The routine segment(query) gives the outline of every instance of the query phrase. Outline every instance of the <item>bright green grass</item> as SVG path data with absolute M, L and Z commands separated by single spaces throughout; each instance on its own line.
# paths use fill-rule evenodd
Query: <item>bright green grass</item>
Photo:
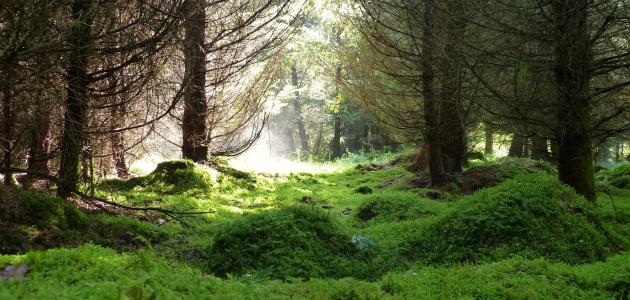
M 530 260 L 515 258 L 506 261 L 478 266 L 466 265 L 447 267 L 414 267 L 408 271 L 391 273 L 376 282 L 368 282 L 351 279 L 315 279 L 308 281 L 296 280 L 292 282 L 271 281 L 258 274 L 225 280 L 204 274 L 194 268 L 184 264 L 169 262 L 157 256 L 151 251 L 141 251 L 134 254 L 118 254 L 111 250 L 91 245 L 87 245 L 74 249 L 58 249 L 41 252 L 31 252 L 25 255 L 0 257 L 0 264 L 27 262 L 32 268 L 25 279 L 17 281 L 0 282 L 0 299 L 228 299 L 493 299 L 623 299 L 628 296 L 630 285 L 630 254 L 613 256 L 606 262 L 576 266 L 554 263 L 542 259 Z

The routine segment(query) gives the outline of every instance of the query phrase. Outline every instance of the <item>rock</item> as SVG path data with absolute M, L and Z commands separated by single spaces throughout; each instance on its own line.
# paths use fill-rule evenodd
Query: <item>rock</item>
M 434 200 L 441 199 L 443 195 L 442 194 L 442 193 L 435 191 L 429 191 L 425 193 L 425 196 L 430 199 Z
M 0 272 L 0 280 L 8 280 L 12 278 L 17 279 L 23 279 L 26 275 L 29 269 L 28 265 L 24 263 L 22 263 L 16 267 L 12 265 L 6 265 Z
M 332 205 L 327 203 L 323 203 L 322 206 L 323 209 L 330 209 L 334 207 Z

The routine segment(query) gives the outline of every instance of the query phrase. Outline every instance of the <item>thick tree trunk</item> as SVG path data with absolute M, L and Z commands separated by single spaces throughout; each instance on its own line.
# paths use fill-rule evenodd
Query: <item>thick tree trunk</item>
M 407 169 L 408 171 L 412 172 L 416 172 L 424 170 L 428 167 L 429 163 L 429 159 L 428 148 L 426 144 L 422 144 L 419 148 L 417 153 L 414 158 L 411 164 Z
M 561 131 L 558 158 L 558 168 L 560 180 L 574 188 L 578 193 L 593 201 L 596 199 L 594 175 L 592 146 L 589 134 L 591 122 L 591 107 L 589 101 L 590 83 L 592 75 L 593 56 L 589 34 L 588 15 L 588 0 L 572 0 L 568 1 L 552 1 L 552 9 L 556 21 L 555 72 L 555 85 L 559 99 L 560 108 L 558 112 L 558 118 Z
M 110 139 L 112 154 L 112 158 L 117 174 L 119 178 L 127 179 L 129 176 L 129 170 L 126 162 L 125 155 L 125 151 L 124 136 L 122 132 L 116 132 L 112 134 Z M 123 122 L 126 115 L 126 104 L 122 104 L 118 106 L 113 106 L 111 109 L 111 116 L 112 122 L 111 129 L 114 130 L 120 128 L 124 126 Z
M 460 52 L 466 25 L 464 14 L 464 5 L 458 0 L 450 0 L 448 3 L 448 10 L 452 15 L 446 18 L 447 22 L 446 31 L 446 38 L 447 44 L 445 48 L 445 56 L 442 60 L 442 72 L 441 107 L 440 111 L 441 117 L 442 146 L 443 162 L 443 167 L 446 172 L 461 172 L 463 164 L 465 160 L 466 148 L 466 134 L 463 121 L 460 112 L 461 99 L 460 95 L 461 77 L 461 57 Z
M 197 162 L 208 159 L 207 123 L 208 107 L 205 91 L 206 77 L 206 58 L 204 50 L 205 36 L 205 19 L 206 17 L 204 0 L 196 0 L 189 3 L 189 16 L 184 22 L 185 39 L 184 44 L 184 49 L 185 71 L 188 77 L 185 88 L 184 95 L 184 110 L 182 130 L 183 137 L 182 148 L 182 157 Z
M 435 47 L 434 36 L 434 14 L 435 0 L 425 0 L 424 21 L 424 29 L 422 37 L 422 61 L 421 65 L 422 75 L 422 95 L 424 99 L 424 115 L 426 126 L 426 143 L 428 150 L 430 177 L 431 175 L 431 184 L 435 186 L 446 184 L 447 179 L 444 171 L 442 157 L 442 136 L 440 130 L 439 114 L 438 103 L 436 103 L 434 88 L 433 51 Z
M 308 136 L 306 132 L 305 126 L 302 113 L 302 109 L 300 101 L 299 86 L 297 70 L 297 66 L 294 62 L 291 67 L 292 84 L 295 90 L 294 95 L 293 104 L 300 141 L 301 151 L 305 153 L 309 152 Z
M 484 124 L 485 142 L 484 151 L 484 155 L 493 155 L 494 153 L 494 131 L 492 127 L 487 123 Z
M 509 150 L 508 152 L 508 156 L 513 157 L 523 157 L 524 153 L 524 147 L 526 142 L 526 138 L 515 133 L 513 135 Z
M 543 160 L 549 160 L 549 155 L 547 139 L 543 137 L 537 136 L 533 136 L 532 139 L 531 157 L 532 159 Z
M 91 31 L 93 20 L 93 0 L 74 0 L 71 5 L 73 25 L 70 31 L 69 42 L 71 49 L 69 56 L 69 65 L 66 76 L 67 86 L 66 109 L 64 119 L 64 126 L 61 141 L 61 161 L 59 173 L 60 184 L 57 191 L 58 196 L 65 197 L 77 190 L 79 181 L 81 149 L 85 139 L 84 132 L 84 127 L 87 111 L 89 77 L 87 73 L 92 40 Z

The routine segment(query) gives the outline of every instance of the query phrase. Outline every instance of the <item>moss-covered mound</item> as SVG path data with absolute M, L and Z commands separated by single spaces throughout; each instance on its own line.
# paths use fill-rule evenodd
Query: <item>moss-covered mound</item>
M 357 217 L 362 221 L 375 221 L 392 222 L 409 219 L 419 218 L 436 214 L 436 208 L 426 203 L 430 200 L 420 198 L 413 194 L 396 192 L 391 191 L 387 193 L 370 195 L 358 208 Z
M 630 164 L 622 164 L 613 169 L 606 171 L 606 182 L 615 187 L 620 188 L 630 188 Z
M 603 228 L 592 212 L 593 206 L 567 186 L 562 184 L 552 177 L 543 175 L 527 175 L 517 177 L 493 188 L 485 189 L 462 200 L 457 207 L 426 229 L 418 240 L 411 243 L 409 255 L 430 263 L 445 263 L 469 261 L 475 262 L 503 258 L 517 254 L 534 257 L 544 257 L 570 263 L 574 263 L 598 260 L 617 250 L 621 242 L 612 238 L 610 233 Z
M 146 176 L 132 178 L 128 180 L 112 179 L 103 181 L 98 187 L 102 189 L 117 191 L 127 191 L 139 187 L 146 191 L 156 191 L 165 194 L 176 194 L 195 189 L 204 191 L 208 189 L 212 186 L 212 177 L 206 172 L 196 167 L 192 161 L 184 160 L 177 160 L 163 162 L 157 165 L 156 169 Z
M 0 253 L 12 253 L 21 252 L 27 249 L 39 249 L 66 244 L 75 237 L 76 230 L 85 228 L 88 224 L 88 218 L 73 205 L 66 200 L 34 192 L 15 189 L 0 185 Z
M 353 275 L 355 269 L 360 263 L 352 260 L 357 257 L 358 250 L 349 237 L 339 232 L 338 228 L 324 212 L 313 209 L 300 207 L 292 207 L 286 209 L 269 211 L 243 217 L 230 224 L 215 236 L 215 240 L 209 250 L 209 269 L 217 275 L 224 277 L 228 274 L 241 275 L 254 270 L 254 275 L 261 272 L 268 273 L 271 278 L 286 279 L 292 277 L 308 278 L 317 277 L 343 277 Z
M 547 161 L 528 159 L 530 158 L 520 158 L 504 157 L 492 162 L 486 162 L 466 170 L 462 175 L 456 178 L 456 182 L 463 194 L 470 194 L 480 189 L 495 186 L 504 181 L 521 175 L 534 174 L 539 174 L 556 175 L 557 171 L 553 165 Z

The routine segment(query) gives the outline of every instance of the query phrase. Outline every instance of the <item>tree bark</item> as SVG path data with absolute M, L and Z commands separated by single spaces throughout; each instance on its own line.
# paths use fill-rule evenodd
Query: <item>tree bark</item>
M 512 139 L 508 153 L 508 156 L 513 157 L 523 157 L 524 153 L 524 145 L 525 147 L 526 138 L 514 133 Z
M 596 199 L 594 175 L 592 146 L 589 134 L 591 122 L 591 107 L 589 102 L 590 83 L 592 76 L 593 57 L 589 35 L 588 14 L 588 0 L 573 0 L 561 1 L 552 1 L 552 11 L 556 21 L 555 28 L 556 32 L 555 59 L 555 85 L 560 107 L 558 114 L 558 118 L 561 131 L 558 158 L 558 168 L 560 180 L 574 188 L 578 193 L 593 201 Z
M 341 121 L 341 117 L 339 112 L 337 112 L 336 114 L 335 112 L 333 123 L 334 121 L 334 128 L 333 137 L 331 141 L 332 158 L 335 159 L 341 157 L 342 153 L 341 142 L 341 136 L 342 130 Z
M 13 105 L 12 81 L 13 79 L 10 71 L 13 67 L 11 62 L 6 62 L 7 65 L 2 73 L 0 93 L 2 91 L 3 120 L 0 135 L 0 149 L 2 152 L 2 167 L 6 170 L 3 171 L 4 179 L 4 184 L 10 186 L 15 184 L 15 178 L 12 172 L 8 171 L 12 166 L 12 159 L 14 143 L 14 125 L 15 121 L 14 118 Z
M 206 123 L 207 123 L 208 107 L 205 91 L 206 79 L 206 57 L 203 49 L 205 41 L 205 19 L 206 17 L 204 0 L 196 0 L 189 3 L 189 16 L 184 22 L 185 39 L 184 44 L 184 49 L 185 71 L 188 77 L 185 88 L 184 95 L 184 110 L 182 130 L 183 139 L 182 148 L 182 157 L 197 162 L 208 159 L 208 147 Z
M 301 149 L 302 152 L 307 153 L 309 152 L 308 137 L 303 119 L 301 103 L 298 101 L 300 100 L 298 76 L 296 63 L 293 63 L 291 67 L 292 84 L 293 84 L 295 90 L 294 95 L 293 104 L 300 141 Z
M 81 149 L 85 139 L 84 126 L 87 110 L 89 78 L 87 74 L 92 41 L 91 30 L 94 17 L 93 10 L 93 0 L 74 0 L 71 5 L 73 26 L 70 31 L 69 42 L 71 49 L 69 56 L 70 63 L 66 74 L 67 88 L 66 107 L 61 145 L 62 153 L 59 174 L 60 183 L 57 192 L 58 196 L 65 197 L 77 190 L 79 181 Z
M 48 174 L 50 172 L 48 164 L 50 158 L 51 138 L 51 122 L 50 107 L 45 99 L 39 99 L 38 102 L 35 113 L 35 121 L 31 136 L 30 153 L 28 161 L 28 170 L 39 173 Z
M 487 123 L 484 124 L 485 142 L 484 151 L 484 155 L 493 155 L 494 153 L 494 131 L 492 127 Z
M 112 158 L 117 174 L 119 178 L 127 179 L 129 176 L 129 169 L 126 162 L 125 155 L 125 151 L 124 136 L 122 132 L 116 132 L 111 135 L 110 141 L 112 152 Z M 125 104 L 122 104 L 118 106 L 113 106 L 111 109 L 111 124 L 112 131 L 125 125 L 123 122 L 127 113 Z
M 450 15 L 445 18 L 447 23 L 446 30 L 446 38 L 447 44 L 445 48 L 445 56 L 442 61 L 442 68 L 443 82 L 441 92 L 441 109 L 440 109 L 443 138 L 442 144 L 443 166 L 445 172 L 462 172 L 462 167 L 465 160 L 466 148 L 466 134 L 463 121 L 460 112 L 461 99 L 460 95 L 461 79 L 461 57 L 460 52 L 464 34 L 467 25 L 465 19 L 464 5 L 458 0 L 449 0 L 447 3 Z
M 424 115 L 426 126 L 426 145 L 428 149 L 429 167 L 432 185 L 437 186 L 445 184 L 447 180 L 443 167 L 442 154 L 442 138 L 440 128 L 438 104 L 436 102 L 434 88 L 433 51 L 435 47 L 434 36 L 434 12 L 435 0 L 425 0 L 424 21 L 424 25 L 422 37 L 422 60 L 421 64 L 422 76 L 422 94 L 424 102 Z
M 532 159 L 541 160 L 549 160 L 549 155 L 547 139 L 543 137 L 537 136 L 533 136 L 532 138 L 531 157 Z

